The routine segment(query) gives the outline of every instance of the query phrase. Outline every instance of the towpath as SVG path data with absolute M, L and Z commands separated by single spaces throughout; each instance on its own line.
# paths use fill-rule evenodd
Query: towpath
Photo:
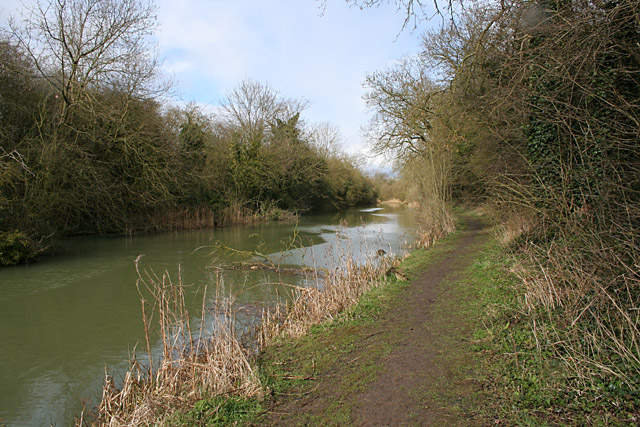
M 467 309 L 475 295 L 467 287 L 473 286 L 467 276 L 469 268 L 488 241 L 487 230 L 480 219 L 464 215 L 461 230 L 455 236 L 437 244 L 427 259 L 406 266 L 410 279 L 410 284 L 394 295 L 373 321 L 332 327 L 290 348 L 275 350 L 286 352 L 284 365 L 290 364 L 299 373 L 302 365 L 306 366 L 305 381 L 282 394 L 276 395 L 275 404 L 259 421 L 258 425 L 344 425 L 367 426 L 477 425 L 483 422 L 477 417 L 478 397 L 474 374 L 477 370 L 476 362 L 470 347 L 473 340 L 472 334 L 478 327 L 478 318 Z

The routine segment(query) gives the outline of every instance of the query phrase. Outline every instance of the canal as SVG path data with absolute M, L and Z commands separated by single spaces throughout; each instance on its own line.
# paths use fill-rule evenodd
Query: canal
M 229 268 L 247 261 L 271 263 L 294 268 L 304 266 L 327 268 L 334 266 L 338 247 L 349 248 L 356 258 L 368 256 L 380 249 L 400 255 L 414 239 L 413 212 L 401 206 L 385 205 L 380 208 L 357 209 L 304 216 L 297 223 L 272 223 L 234 226 L 221 229 L 156 233 L 130 237 L 84 237 L 61 242 L 56 254 L 31 265 L 0 269 L 0 426 L 69 425 L 85 404 L 90 407 L 99 403 L 105 368 L 116 377 L 128 367 L 129 354 L 137 342 L 143 348 L 144 334 L 134 260 L 139 259 L 141 269 L 161 275 L 165 270 L 177 281 L 179 269 L 183 284 L 192 285 L 193 293 L 190 303 L 195 309 L 202 304 L 200 290 L 215 283 L 217 277 L 222 273 L 225 286 L 238 296 L 239 303 L 270 302 L 276 298 L 279 282 L 305 286 L 303 276 L 260 269 Z

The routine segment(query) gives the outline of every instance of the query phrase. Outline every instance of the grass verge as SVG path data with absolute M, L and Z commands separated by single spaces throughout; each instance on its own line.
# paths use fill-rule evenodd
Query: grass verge
M 637 394 L 620 395 L 621 389 L 607 385 L 577 389 L 573 386 L 573 371 L 551 348 L 554 343 L 542 342 L 536 332 L 541 328 L 552 328 L 559 320 L 551 316 L 542 318 L 525 310 L 525 292 L 524 285 L 513 272 L 516 266 L 521 267 L 515 259 L 507 255 L 496 243 L 492 243 L 477 260 L 470 272 L 470 278 L 481 285 L 484 294 L 479 299 L 486 301 L 486 309 L 483 315 L 484 328 L 477 330 L 474 350 L 480 363 L 480 370 L 485 373 L 481 378 L 484 385 L 483 393 L 488 404 L 484 410 L 485 416 L 507 425 L 603 425 L 637 425 L 640 420 L 637 415 L 640 402 Z
M 344 425 L 354 421 L 355 396 L 364 390 L 367 385 L 376 379 L 383 367 L 382 360 L 392 352 L 398 336 L 405 325 L 386 323 L 382 329 L 380 321 L 392 306 L 402 303 L 404 292 L 409 283 L 424 271 L 454 249 L 460 233 L 456 232 L 439 241 L 428 250 L 415 250 L 395 268 L 403 274 L 387 276 L 383 284 L 362 295 L 357 303 L 331 321 L 319 324 L 311 328 L 308 334 L 296 339 L 281 339 L 269 346 L 261 353 L 258 364 L 263 382 L 269 389 L 269 399 L 263 403 L 269 409 L 268 413 L 262 413 L 247 423 L 251 425 Z M 304 399 L 313 396 L 308 402 L 305 412 L 291 411 L 287 406 L 288 402 Z

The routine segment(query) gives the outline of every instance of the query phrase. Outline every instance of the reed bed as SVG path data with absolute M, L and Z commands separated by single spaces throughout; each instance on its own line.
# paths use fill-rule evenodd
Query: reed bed
M 320 279 L 315 270 L 314 277 L 315 286 L 295 289 L 295 296 L 284 305 L 277 305 L 273 311 L 264 311 L 259 331 L 259 346 L 263 348 L 279 338 L 295 338 L 305 335 L 312 326 L 334 319 L 336 315 L 347 310 L 358 302 L 361 296 L 381 284 L 384 273 L 396 260 L 392 257 L 368 257 L 363 263 L 356 263 L 348 248 L 337 248 L 338 258 L 337 267 L 328 269 L 326 274 Z
M 355 304 L 363 294 L 382 283 L 383 272 L 394 262 L 391 256 L 372 255 L 359 264 L 355 260 L 348 239 L 343 239 L 347 244 L 334 249 L 336 266 L 322 271 L 318 269 L 308 273 L 309 288 L 293 287 L 291 298 L 284 304 L 271 304 L 272 309 L 264 309 L 255 328 L 256 338 L 251 344 L 244 343 L 236 330 L 236 300 L 230 293 L 226 293 L 222 276 L 218 275 L 213 303 L 204 292 L 201 314 L 196 320 L 191 318 L 185 303 L 187 287 L 182 284 L 180 273 L 176 285 L 167 272 L 159 276 L 152 272 L 141 271 L 137 262 L 138 282 L 146 339 L 146 360 L 137 360 L 135 354 L 131 357 L 130 368 L 119 386 L 110 375 L 106 376 L 102 399 L 92 424 L 103 426 L 119 426 L 169 424 L 175 413 L 189 410 L 200 400 L 220 396 L 248 398 L 260 398 L 267 392 L 261 383 L 254 364 L 254 355 L 278 338 L 303 336 L 311 326 L 331 319 Z M 155 325 L 160 335 L 162 358 L 151 356 L 161 352 L 153 347 L 152 329 Z
M 111 426 L 151 425 L 164 423 L 177 411 L 191 407 L 198 401 L 207 397 L 231 394 L 246 397 L 260 397 L 263 392 L 261 384 L 247 351 L 240 343 L 235 328 L 235 320 L 233 314 L 233 298 L 222 293 L 223 284 L 221 279 L 217 281 L 214 307 L 205 307 L 207 289 L 203 297 L 202 315 L 195 321 L 190 316 L 185 303 L 185 287 L 180 280 L 175 285 L 166 271 L 161 277 L 151 272 L 140 272 L 136 263 L 139 278 L 137 285 L 141 295 L 142 312 L 145 329 L 147 360 L 139 361 L 133 355 L 129 371 L 125 374 L 123 384 L 117 388 L 113 377 L 106 375 L 102 400 L 97 410 L 96 425 Z M 158 361 L 154 361 L 151 331 L 153 321 L 159 329 L 162 346 L 162 358 Z
M 151 223 L 156 224 L 158 228 L 166 230 L 184 230 L 191 229 L 212 228 L 218 225 L 223 220 L 209 206 L 201 206 L 199 207 L 188 207 L 170 210 L 163 210 L 155 213 Z

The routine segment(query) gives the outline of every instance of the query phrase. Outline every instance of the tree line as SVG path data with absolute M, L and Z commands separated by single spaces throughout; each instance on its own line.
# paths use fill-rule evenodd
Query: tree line
M 526 348 L 539 355 L 553 355 L 552 359 L 564 367 L 555 408 L 562 412 L 576 404 L 567 395 L 599 396 L 593 407 L 633 408 L 640 379 L 638 308 L 640 304 L 640 28 L 640 9 L 637 0 L 510 0 L 477 4 L 453 1 L 441 5 L 450 15 L 439 29 L 426 31 L 422 37 L 422 51 L 385 70 L 367 76 L 367 102 L 373 114 L 369 132 L 378 151 L 395 153 L 401 174 L 421 202 L 422 227 L 426 243 L 453 228 L 451 207 L 455 202 L 484 207 L 501 226 L 507 247 L 527 267 L 522 274 L 522 302 L 514 322 L 529 322 L 536 341 Z M 407 11 L 407 23 L 421 20 L 416 10 L 423 6 L 419 0 L 398 0 L 397 5 Z M 364 7 L 381 3 L 375 0 L 353 2 Z
M 150 36 L 156 28 L 155 7 L 151 1 L 127 0 L 54 0 L 38 3 L 24 10 L 20 21 L 12 21 L 0 35 L 0 265 L 28 261 L 61 236 L 92 233 L 130 233 L 141 230 L 212 226 L 259 219 L 277 219 L 291 213 L 326 207 L 340 208 L 374 202 L 377 196 L 372 181 L 359 170 L 354 160 L 338 151 L 339 131 L 330 124 L 309 125 L 302 116 L 308 103 L 287 98 L 265 84 L 246 79 L 228 94 L 218 115 L 209 115 L 194 105 L 173 107 L 166 96 L 171 85 L 162 80 Z

